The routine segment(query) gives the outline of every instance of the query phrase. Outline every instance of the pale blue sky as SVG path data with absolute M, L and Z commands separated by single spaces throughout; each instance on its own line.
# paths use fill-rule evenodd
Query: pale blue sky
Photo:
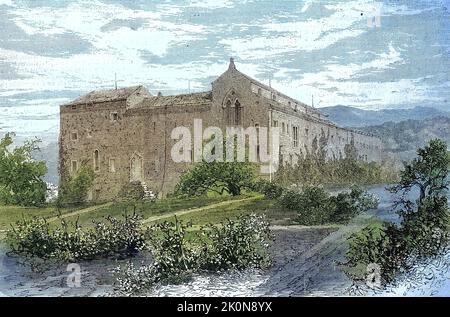
M 422 106 L 433 106 L 449 110 L 450 86 L 450 1 L 299 1 L 235 0 L 157 1 L 80 0 L 68 1 L 32 0 L 28 1 L 0 0 L 0 132 L 13 131 L 24 134 L 56 133 L 58 126 L 58 105 L 94 89 L 114 87 L 114 73 L 118 74 L 119 86 L 143 84 L 153 93 L 160 91 L 164 94 L 187 92 L 189 83 L 192 91 L 208 90 L 213 79 L 225 70 L 230 56 L 235 57 L 237 68 L 267 84 L 271 77 L 272 86 L 309 104 L 314 93 L 315 106 L 349 105 L 366 109 L 399 108 Z M 381 27 L 369 27 L 366 20 L 375 7 L 381 10 Z

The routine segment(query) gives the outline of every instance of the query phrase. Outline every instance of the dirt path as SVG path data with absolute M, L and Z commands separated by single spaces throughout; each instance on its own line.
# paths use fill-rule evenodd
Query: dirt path
M 255 196 L 253 197 L 244 198 L 242 199 L 225 201 L 218 203 L 206 206 L 196 208 L 174 211 L 176 212 L 171 212 L 156 216 L 152 216 L 143 220 L 141 224 L 146 224 L 175 216 L 179 216 L 187 214 L 196 212 L 205 211 L 219 207 L 227 206 L 236 203 L 240 202 L 256 200 L 261 198 L 261 196 Z
M 352 281 L 348 279 L 339 267 L 339 263 L 345 260 L 346 245 L 345 240 L 349 235 L 365 226 L 375 215 L 364 213 L 352 220 L 350 224 L 341 226 L 337 229 L 335 226 L 329 227 L 330 233 L 314 243 L 309 248 L 293 249 L 290 253 L 286 251 L 301 243 L 295 237 L 302 237 L 303 240 L 306 232 L 310 231 L 316 235 L 318 232 L 328 229 L 325 227 L 312 228 L 310 227 L 296 226 L 273 228 L 278 240 L 275 245 L 278 250 L 283 250 L 283 258 L 277 262 L 269 274 L 270 276 L 266 282 L 260 286 L 259 293 L 272 296 L 278 296 L 331 295 L 339 296 L 344 295 L 346 290 L 352 285 Z
M 111 206 L 113 203 L 111 202 L 100 205 L 98 205 L 82 209 L 72 212 L 60 215 L 61 216 L 56 216 L 48 218 L 47 220 L 48 222 L 52 222 L 57 220 L 79 215 L 92 212 L 95 211 Z

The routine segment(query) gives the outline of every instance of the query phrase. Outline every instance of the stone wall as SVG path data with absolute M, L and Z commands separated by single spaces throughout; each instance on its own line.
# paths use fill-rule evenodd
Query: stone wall
M 165 195 L 173 190 L 181 174 L 189 168 L 192 163 L 176 163 L 171 159 L 170 152 L 176 141 L 171 139 L 171 133 L 174 128 L 180 126 L 188 127 L 193 135 L 194 119 L 202 119 L 204 129 L 209 126 L 217 126 L 223 129 L 234 124 L 244 127 L 267 127 L 278 126 L 281 130 L 281 157 L 284 163 L 295 164 L 298 157 L 312 151 L 314 143 L 326 142 L 327 158 L 338 158 L 344 156 L 344 146 L 353 140 L 360 159 L 368 161 L 377 161 L 381 159 L 382 145 L 378 138 L 338 127 L 317 110 L 276 91 L 239 72 L 232 61 L 228 70 L 212 83 L 212 91 L 208 93 L 173 96 L 152 96 L 141 86 L 132 89 L 120 91 L 120 99 L 114 99 L 114 91 L 106 91 L 100 102 L 81 98 L 60 108 L 60 171 L 62 183 L 82 165 L 92 166 L 95 171 L 95 180 L 90 196 L 93 201 L 106 201 L 115 199 L 123 186 L 132 181 L 145 182 L 152 191 Z M 92 93 L 88 95 L 98 97 L 102 93 Z

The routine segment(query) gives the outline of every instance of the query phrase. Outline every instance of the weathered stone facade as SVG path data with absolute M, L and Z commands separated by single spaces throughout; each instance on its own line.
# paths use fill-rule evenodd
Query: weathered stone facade
M 150 189 L 163 195 L 172 191 L 182 173 L 189 168 L 190 163 L 175 163 L 171 158 L 171 149 L 177 140 L 171 140 L 171 131 L 178 126 L 193 128 L 194 119 L 202 119 L 203 127 L 216 126 L 225 130 L 226 126 L 259 127 L 279 126 L 281 131 L 280 148 L 280 157 L 284 163 L 294 164 L 299 156 L 311 151 L 320 138 L 325 139 L 327 144 L 326 149 L 329 158 L 338 158 L 344 155 L 344 146 L 353 140 L 360 159 L 370 161 L 380 161 L 382 146 L 378 138 L 355 131 L 338 127 L 327 119 L 325 115 L 316 109 L 291 98 L 239 72 L 231 59 L 228 70 L 212 83 L 212 90 L 208 92 L 171 96 L 152 96 L 144 87 L 140 86 L 104 91 L 92 92 L 60 107 L 60 167 L 61 181 L 65 180 L 83 164 L 92 166 L 96 174 L 91 199 L 98 201 L 112 200 L 117 196 L 121 188 L 131 181 L 139 181 L 145 183 Z

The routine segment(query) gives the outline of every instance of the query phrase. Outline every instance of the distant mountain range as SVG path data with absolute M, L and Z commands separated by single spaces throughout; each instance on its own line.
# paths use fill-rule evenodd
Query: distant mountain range
M 369 110 L 364 110 L 348 106 L 337 105 L 337 106 L 318 108 L 323 112 L 329 115 L 330 120 L 341 126 L 352 127 L 361 127 L 375 125 L 380 125 L 386 122 L 398 122 L 408 120 L 420 120 L 437 117 L 450 117 L 450 112 L 445 111 L 430 107 L 418 107 L 407 109 L 397 109 Z
M 442 139 L 447 142 L 450 149 L 450 117 L 446 116 L 442 116 L 420 120 L 409 120 L 398 122 L 386 122 L 380 125 L 364 127 L 359 127 L 358 129 L 375 135 L 380 137 L 385 147 L 386 151 L 397 154 L 402 160 L 407 160 L 415 156 L 417 148 L 422 147 L 430 140 L 437 138 Z

